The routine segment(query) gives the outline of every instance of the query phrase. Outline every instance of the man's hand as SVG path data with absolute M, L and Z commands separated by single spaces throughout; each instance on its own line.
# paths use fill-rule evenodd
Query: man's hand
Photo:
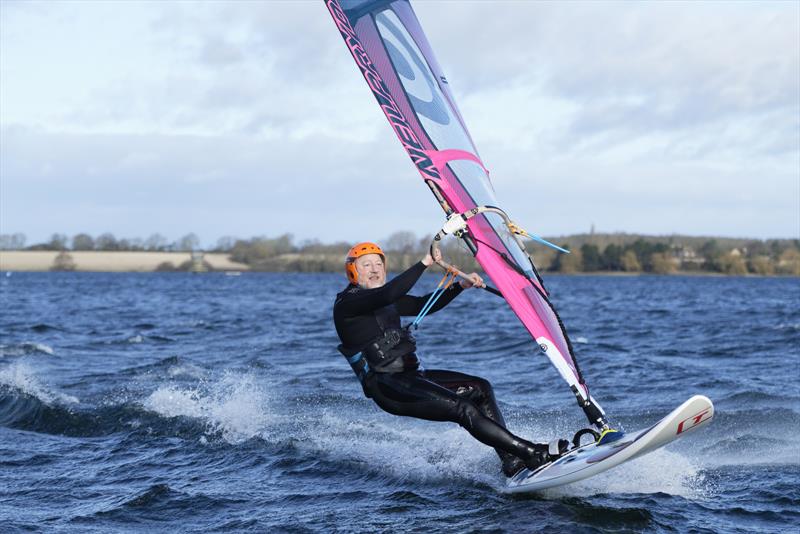
M 482 278 L 477 273 L 473 272 L 474 273 L 469 274 L 469 280 L 461 279 L 459 282 L 462 288 L 466 289 L 473 287 L 486 287 L 486 286 Z
M 421 261 L 426 267 L 431 265 L 434 262 L 439 262 L 442 258 L 441 251 L 437 248 L 433 250 L 433 257 L 429 252 Z

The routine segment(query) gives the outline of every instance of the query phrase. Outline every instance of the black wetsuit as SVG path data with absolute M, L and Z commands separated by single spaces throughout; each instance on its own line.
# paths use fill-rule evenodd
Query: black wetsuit
M 510 433 L 506 428 L 502 415 L 497 405 L 491 384 L 485 379 L 452 371 L 423 369 L 415 352 L 417 346 L 407 330 L 401 327 L 400 316 L 416 316 L 431 296 L 418 297 L 406 295 L 425 270 L 425 264 L 419 262 L 381 287 L 373 289 L 365 289 L 352 284 L 336 296 L 333 313 L 336 330 L 342 342 L 339 350 L 349 359 L 366 358 L 368 371 L 360 374 L 365 394 L 370 397 L 384 410 L 392 414 L 436 421 L 451 421 L 459 424 L 478 440 L 494 448 L 503 461 L 503 472 L 510 474 L 522 467 L 522 461 L 530 466 L 545 461 L 546 446 L 531 443 Z M 463 291 L 458 283 L 446 290 L 429 312 L 433 313 L 441 309 Z M 389 343 L 383 343 L 389 334 L 396 333 Z M 378 353 L 368 347 L 385 349 Z

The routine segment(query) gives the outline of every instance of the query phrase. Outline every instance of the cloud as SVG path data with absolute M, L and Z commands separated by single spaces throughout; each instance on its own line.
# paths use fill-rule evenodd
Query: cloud
M 22 231 L 34 239 L 43 239 L 55 231 L 67 233 L 110 231 L 133 238 L 159 232 L 173 238 L 194 231 L 209 243 L 222 235 L 276 235 L 288 232 L 302 238 L 315 237 L 330 241 L 346 238 L 357 239 L 357 232 L 369 231 L 374 239 L 380 239 L 396 230 L 400 221 L 424 232 L 427 228 L 420 220 L 421 213 L 438 222 L 439 208 L 431 201 L 401 149 L 389 140 L 381 146 L 364 146 L 343 152 L 331 139 L 313 138 L 271 145 L 253 137 L 212 136 L 55 133 L 21 127 L 5 127 L 0 132 L 3 142 L 3 157 L 0 163 L 3 190 L 0 196 L 0 223 L 3 233 Z M 396 162 L 382 173 L 362 164 L 377 149 L 376 158 Z M 307 143 L 317 148 L 308 154 Z M 426 206 L 416 211 L 408 206 Z
M 427 234 L 442 216 L 400 147 L 348 53 L 322 2 L 76 3 L 4 4 L 0 32 L 0 120 L 2 140 L 1 220 L 4 231 L 107 231 L 137 235 L 195 231 L 203 236 L 294 233 L 301 237 L 359 239 L 358 231 L 374 231 L 376 240 L 401 228 Z M 586 229 L 591 222 L 614 230 L 795 236 L 800 160 L 800 8 L 796 3 L 618 4 L 601 3 L 473 2 L 454 10 L 449 3 L 415 2 L 415 9 L 432 42 L 501 199 L 519 221 L 532 221 L 538 232 L 554 234 Z M 92 230 L 92 216 L 111 225 Z
M 557 4 L 499 2 L 469 5 L 469 10 L 460 9 L 453 20 L 448 5 L 427 3 L 416 6 L 424 27 L 433 27 L 429 34 L 455 91 L 470 98 L 491 101 L 511 86 L 533 88 L 534 104 L 515 106 L 514 112 L 528 117 L 531 124 L 535 124 L 541 111 L 536 101 L 559 101 L 572 112 L 561 118 L 559 148 L 590 143 L 589 149 L 624 143 L 638 136 L 661 132 L 691 135 L 694 128 L 726 129 L 732 122 L 753 125 L 760 120 L 769 120 L 772 132 L 751 128 L 752 135 L 728 140 L 751 153 L 754 146 L 767 153 L 776 153 L 786 146 L 785 138 L 798 139 L 796 118 L 800 112 L 800 28 L 800 7 L 795 3 L 675 3 L 647 4 L 573 3 Z M 494 128 L 503 128 L 501 121 Z

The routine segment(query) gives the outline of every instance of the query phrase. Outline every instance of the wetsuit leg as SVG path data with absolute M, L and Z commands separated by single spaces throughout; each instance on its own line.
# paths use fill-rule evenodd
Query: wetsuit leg
M 496 401 L 491 383 L 486 379 L 458 372 L 445 370 L 427 370 L 422 372 L 424 377 L 452 391 L 461 397 L 471 400 L 485 416 L 505 428 L 506 424 Z M 494 448 L 503 465 L 503 471 L 507 474 L 514 472 L 522 467 L 522 462 L 517 456 L 498 448 Z
M 497 404 L 491 383 L 486 379 L 458 372 L 445 370 L 428 370 L 421 372 L 424 378 L 446 388 L 460 396 L 474 402 L 484 415 L 505 428 L 505 421 Z
M 374 374 L 366 380 L 366 385 L 374 401 L 384 410 L 395 415 L 414 417 L 434 421 L 449 421 L 457 423 L 464 428 L 474 437 L 483 443 L 529 462 L 533 461 L 535 456 L 541 453 L 533 444 L 512 434 L 501 424 L 497 422 L 484 413 L 473 400 L 463 397 L 446 387 L 426 378 L 424 373 L 414 371 L 400 373 Z M 495 415 L 499 415 L 499 410 L 495 410 Z

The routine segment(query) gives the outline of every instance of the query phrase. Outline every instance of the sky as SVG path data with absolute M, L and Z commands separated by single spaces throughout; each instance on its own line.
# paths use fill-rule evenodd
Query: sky
M 409 230 L 421 236 L 438 231 L 444 215 L 400 145 L 351 58 L 322 1 L 138 2 L 131 1 L 43 2 L 0 0 L 0 233 L 25 233 L 29 243 L 48 241 L 52 233 L 146 237 L 157 232 L 173 240 L 193 231 L 208 246 L 223 236 L 294 235 L 296 240 L 346 241 L 381 240 L 396 231 Z M 800 2 L 669 2 L 647 3 L 483 1 L 418 1 L 412 3 L 442 67 L 485 165 L 490 169 L 499 204 L 532 234 L 557 236 L 590 231 L 760 238 L 800 238 Z

